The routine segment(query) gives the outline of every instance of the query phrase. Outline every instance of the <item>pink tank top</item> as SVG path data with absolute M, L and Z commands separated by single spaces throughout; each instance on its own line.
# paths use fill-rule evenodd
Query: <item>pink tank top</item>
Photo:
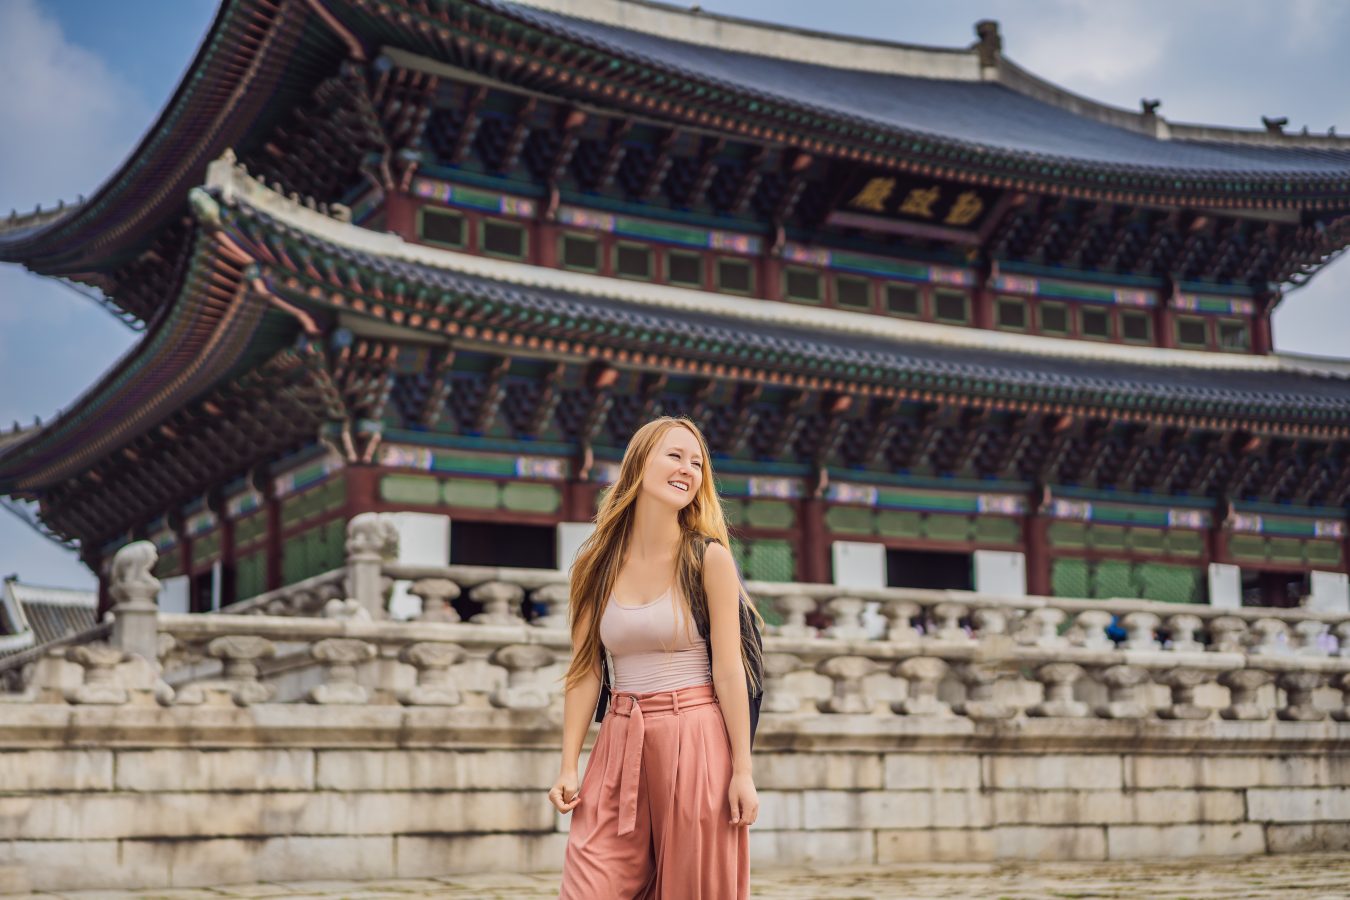
M 621 606 L 610 597 L 601 618 L 600 635 L 604 648 L 610 655 L 615 690 L 637 693 L 673 690 L 712 682 L 707 642 L 699 636 L 691 618 L 686 632 L 681 611 L 675 604 L 673 587 L 651 602 L 635 607 Z

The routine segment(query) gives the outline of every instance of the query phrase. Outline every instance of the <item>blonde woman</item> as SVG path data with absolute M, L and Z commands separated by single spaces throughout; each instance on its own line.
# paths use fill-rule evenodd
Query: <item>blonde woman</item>
M 749 897 L 748 828 L 758 817 L 759 803 L 751 772 L 751 691 L 758 691 L 758 643 L 742 636 L 741 616 L 759 616 L 743 598 L 704 436 L 688 418 L 662 417 L 641 427 L 628 444 L 617 481 L 609 489 L 597 515 L 595 531 L 580 548 L 572 568 L 570 606 L 573 658 L 566 674 L 561 771 L 548 796 L 555 808 L 572 816 L 559 900 L 630 900 L 635 897 L 677 900 L 742 900 Z M 578 780 L 578 758 L 604 685 L 610 698 L 582 780 Z

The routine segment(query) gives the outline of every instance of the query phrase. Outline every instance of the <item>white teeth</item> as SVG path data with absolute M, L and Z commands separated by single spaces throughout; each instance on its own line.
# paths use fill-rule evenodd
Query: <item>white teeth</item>
M 673 482 L 667 482 L 672 486 L 682 490 L 686 491 L 690 488 L 686 485 L 681 483 Z

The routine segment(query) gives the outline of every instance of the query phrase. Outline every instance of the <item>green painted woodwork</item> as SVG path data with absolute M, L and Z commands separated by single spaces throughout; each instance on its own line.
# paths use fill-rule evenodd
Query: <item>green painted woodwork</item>
M 873 530 L 873 510 L 867 508 L 843 506 L 832 506 L 827 509 L 824 519 L 829 531 L 846 534 L 871 534 Z
M 1271 560 L 1283 562 L 1301 562 L 1303 558 L 1302 546 L 1303 542 L 1296 539 L 1279 537 L 1270 537 L 1267 543 L 1267 549 L 1268 555 Z
M 1080 558 L 1053 559 L 1051 569 L 1051 588 L 1054 596 L 1086 598 L 1089 594 L 1089 582 L 1088 561 Z
M 1342 559 L 1342 552 L 1340 542 L 1336 541 L 1304 541 L 1305 557 L 1309 564 L 1339 567 Z
M 748 580 L 783 582 L 793 581 L 795 577 L 795 560 L 791 544 L 784 540 L 762 540 L 745 541 L 743 571 L 744 577 Z
M 1090 567 L 1090 595 L 1095 598 L 1131 597 L 1136 595 L 1133 583 L 1133 564 L 1124 561 L 1112 560 L 1096 560 Z
M 1007 517 L 979 516 L 974 519 L 974 539 L 978 542 L 984 544 L 1021 544 L 1021 527 L 1017 519 Z
M 235 563 L 235 581 L 234 600 L 239 601 L 249 599 L 266 591 L 266 551 L 258 551 L 239 557 Z
M 222 534 L 218 529 L 212 532 L 194 537 L 191 546 L 191 561 L 194 569 L 205 563 L 212 562 L 220 556 L 222 545 Z
M 1146 599 L 1164 602 L 1191 603 L 1203 602 L 1203 569 L 1199 567 L 1152 562 L 1134 562 L 1119 560 L 1090 560 L 1082 558 L 1058 558 L 1051 562 L 1051 589 L 1054 596 L 1096 599 L 1121 598 Z
M 1138 564 L 1136 569 L 1140 590 L 1140 598 L 1164 602 L 1183 603 L 1199 602 L 1202 570 L 1198 568 L 1154 563 Z
M 435 506 L 440 501 L 441 493 L 440 486 L 435 478 L 430 476 L 404 475 L 385 475 L 380 480 L 379 493 L 382 500 L 393 503 Z
M 932 514 L 926 514 L 923 521 L 923 536 L 931 540 L 940 541 L 963 542 L 970 539 L 972 530 L 972 517 L 950 515 Z
M 1160 554 L 1164 551 L 1166 543 L 1166 533 L 1160 529 L 1140 528 L 1129 528 L 1126 537 L 1127 543 L 1131 550 L 1138 553 Z
M 337 510 L 344 505 L 346 498 L 346 482 L 340 475 L 299 492 L 286 496 L 281 501 L 281 522 L 283 527 L 289 528 L 311 518 Z
M 180 544 L 169 549 L 160 549 L 159 557 L 154 568 L 154 575 L 161 579 L 176 576 L 184 573 L 183 558 L 183 549 Z
M 1266 542 L 1264 538 L 1258 535 L 1234 534 L 1229 536 L 1228 545 L 1228 552 L 1235 557 L 1259 560 L 1266 560 Z
M 1088 539 L 1088 529 L 1085 524 L 1077 521 L 1054 521 L 1048 527 L 1048 541 L 1052 547 L 1072 548 L 1077 549 L 1086 547 Z
M 795 517 L 792 505 L 786 501 L 758 499 L 745 501 L 744 522 L 751 527 L 787 529 L 794 527 Z
M 247 546 L 266 537 L 268 525 L 268 517 L 266 511 L 261 510 L 240 518 L 234 522 L 234 545 L 237 550 Z
M 561 491 L 554 485 L 529 482 L 510 482 L 501 486 L 500 501 L 502 507 L 510 511 L 533 513 L 555 513 L 560 508 L 562 500 Z
M 1126 529 L 1122 527 L 1098 525 L 1092 525 L 1088 530 L 1089 546 L 1095 549 L 1114 551 L 1124 550 L 1126 546 Z
M 890 537 L 906 537 L 917 538 L 923 535 L 921 513 L 907 510 L 890 510 L 882 509 L 877 511 L 875 515 L 876 531 L 879 535 Z
M 722 504 L 723 512 L 726 523 L 730 526 L 741 526 L 745 524 L 745 505 L 744 501 L 733 499 L 723 499 Z
M 1200 556 L 1204 554 L 1205 544 L 1203 533 L 1187 530 L 1172 530 L 1167 533 L 1165 544 L 1167 552 L 1173 555 Z
M 492 481 L 471 479 L 447 479 L 441 486 L 441 500 L 447 505 L 480 509 L 498 509 L 500 490 L 498 483 Z
M 345 523 L 339 518 L 291 536 L 282 543 L 282 577 L 284 583 L 289 584 L 342 567 L 345 561 Z

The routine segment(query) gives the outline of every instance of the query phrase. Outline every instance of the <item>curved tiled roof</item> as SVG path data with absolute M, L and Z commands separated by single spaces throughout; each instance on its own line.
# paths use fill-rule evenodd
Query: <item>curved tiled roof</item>
M 1350 175 L 1350 140 L 1340 147 L 1264 146 L 1196 140 L 1164 140 L 1094 119 L 991 81 L 934 78 L 842 68 L 732 50 L 665 37 L 515 3 L 494 1 L 489 3 L 550 30 L 696 77 L 714 80 L 731 89 L 810 108 L 832 118 L 850 118 L 879 127 L 1040 159 L 1085 162 L 1111 168 L 1172 171 L 1194 175 L 1279 175 L 1344 178 Z
M 454 297 L 488 301 L 514 315 L 519 331 L 538 330 L 540 322 L 640 347 L 653 341 L 652 335 L 669 335 L 681 354 L 711 356 L 759 367 L 840 375 L 861 381 L 905 384 L 951 392 L 1028 397 L 1056 402 L 1140 410 L 1283 421 L 1343 422 L 1350 413 L 1350 378 L 1339 372 L 1279 369 L 1270 360 L 1181 351 L 1166 352 L 1189 357 L 1188 365 L 1161 365 L 1139 352 L 1140 360 L 1088 358 L 1096 345 L 1059 340 L 1058 345 L 1078 345 L 1084 357 L 959 345 L 881 335 L 877 332 L 898 320 L 827 310 L 841 322 L 836 330 L 786 323 L 770 310 L 792 311 L 792 305 L 757 300 L 764 312 L 752 319 L 702 308 L 676 308 L 624 298 L 625 282 L 588 276 L 598 293 L 498 279 L 453 268 L 454 262 L 472 263 L 477 259 L 452 252 L 414 248 L 444 264 L 436 265 L 358 246 L 367 232 L 350 224 L 331 226 L 353 238 L 350 243 L 332 240 L 233 197 L 234 217 L 255 234 L 273 232 L 298 245 L 313 258 L 331 258 L 348 267 L 382 276 L 386 283 L 422 284 Z M 523 266 L 545 280 L 549 274 L 575 275 Z M 699 292 L 665 289 L 673 292 L 725 300 Z M 871 334 L 857 323 L 876 322 Z M 277 198 L 270 212 L 277 212 L 285 198 Z M 303 292 L 294 299 L 310 303 Z M 1250 358 L 1251 368 L 1236 366 Z

